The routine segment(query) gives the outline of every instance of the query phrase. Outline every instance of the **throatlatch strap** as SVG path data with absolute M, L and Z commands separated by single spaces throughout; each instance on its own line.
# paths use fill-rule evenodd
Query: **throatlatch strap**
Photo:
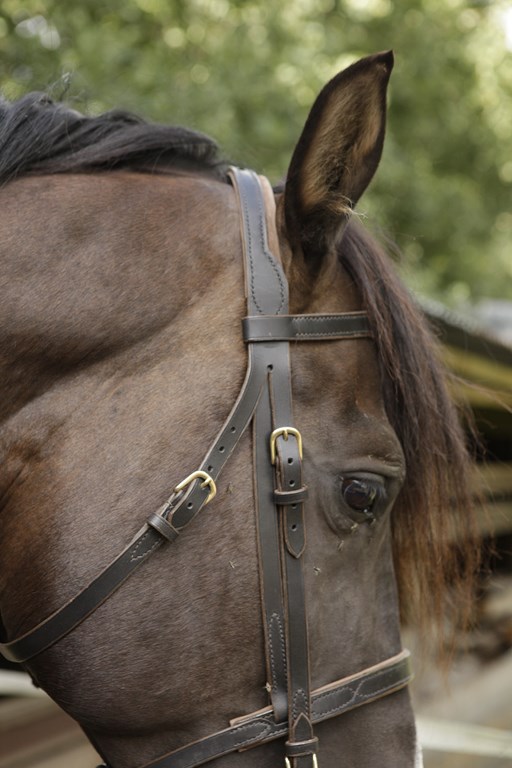
M 206 473 L 213 482 L 217 479 L 252 418 L 257 402 L 266 383 L 266 367 L 261 365 L 254 367 L 249 366 L 242 390 L 227 420 L 204 459 L 198 472 L 194 473 L 182 491 L 174 492 L 158 512 L 150 514 L 147 523 L 124 550 L 91 582 L 76 596 L 30 631 L 11 641 L 0 644 L 0 652 L 9 660 L 21 663 L 34 657 L 64 637 L 95 611 L 105 600 L 119 588 L 130 575 L 146 561 L 148 557 L 165 543 L 173 541 L 196 516 L 209 500 L 212 487 L 203 480 Z

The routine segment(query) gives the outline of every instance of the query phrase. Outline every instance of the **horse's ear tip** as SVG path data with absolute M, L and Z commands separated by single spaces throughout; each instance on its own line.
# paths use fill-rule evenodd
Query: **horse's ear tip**
M 384 52 L 383 56 L 387 63 L 390 71 L 391 71 L 394 65 L 395 58 L 394 56 L 394 52 L 391 48 L 390 50 Z
M 384 66 L 388 74 L 390 74 L 393 68 L 394 64 L 394 53 L 392 49 L 378 53 L 374 56 L 375 60 L 380 64 Z
M 387 81 L 391 74 L 394 64 L 394 53 L 391 49 L 372 54 L 356 62 L 345 71 L 340 74 L 343 79 L 345 72 L 358 73 L 372 73 L 379 78 L 382 77 Z

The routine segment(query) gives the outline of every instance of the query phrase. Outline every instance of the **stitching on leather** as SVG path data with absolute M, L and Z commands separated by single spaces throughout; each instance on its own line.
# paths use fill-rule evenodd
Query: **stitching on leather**
M 244 195 L 240 193 L 243 210 L 244 228 L 244 233 L 249 261 L 250 269 L 250 287 L 252 300 L 256 308 L 260 314 L 264 314 L 262 309 L 257 301 L 254 284 L 254 267 L 253 269 L 254 262 L 253 255 L 252 236 L 251 229 L 248 225 L 248 218 L 249 214 L 247 201 Z
M 255 278 L 252 237 L 251 229 L 247 224 L 249 217 L 249 210 L 247 200 L 240 187 L 244 218 L 244 230 L 247 246 L 250 268 L 250 284 L 251 296 L 254 304 L 259 313 L 263 315 L 266 314 L 257 300 L 255 288 Z M 283 282 L 281 276 L 273 259 L 270 255 L 268 251 L 264 248 L 263 252 L 271 267 L 275 273 L 279 284 L 281 302 L 275 315 L 282 311 L 285 299 L 285 294 Z M 260 233 L 262 237 L 262 243 L 265 243 L 264 232 L 265 234 L 264 221 L 264 214 L 260 199 L 258 205 L 258 214 Z
M 342 710 L 350 705 L 357 698 L 361 683 L 354 689 L 349 688 L 350 693 L 352 694 L 351 697 L 344 702 L 330 708 L 326 710 L 322 710 L 322 714 L 327 715 L 337 711 Z M 330 693 L 333 695 L 333 692 Z M 326 697 L 328 694 L 325 694 Z
M 285 293 L 283 281 L 281 275 L 273 258 L 268 250 L 264 247 L 264 254 L 276 275 L 279 285 L 280 295 L 281 301 L 279 306 L 275 313 L 277 316 L 282 311 L 285 300 Z M 265 247 L 266 239 L 266 229 L 264 211 L 261 198 L 258 201 L 258 208 L 260 232 L 262 243 Z
M 371 336 L 372 334 L 370 330 L 353 331 L 349 330 L 343 331 L 344 330 L 324 331 L 313 331 L 309 332 L 296 330 L 295 337 L 315 337 L 338 336 L 338 337 L 345 336 L 357 337 L 366 336 Z
M 274 612 L 271 616 L 270 623 L 269 640 L 269 652 L 272 674 L 272 690 L 277 690 L 276 671 L 276 662 L 274 650 L 273 636 L 272 635 L 273 627 L 277 624 L 280 641 L 279 646 L 281 660 L 286 681 L 287 675 L 287 670 L 286 655 L 284 647 L 284 634 L 280 618 L 278 614 Z
M 275 335 L 277 336 L 251 336 L 244 339 L 249 342 L 287 341 L 306 339 L 325 339 L 329 337 L 340 339 L 348 338 L 352 339 L 365 338 L 373 338 L 373 332 L 369 331 L 350 331 L 342 332 L 338 331 L 328 332 L 297 332 L 293 335 L 287 336 Z
M 332 320 L 336 321 L 341 318 L 342 319 L 364 319 L 367 313 L 363 311 L 356 311 L 354 312 L 348 312 L 336 314 L 328 314 L 324 315 L 318 314 L 312 314 L 292 317 L 292 322 L 327 321 Z
M 241 744 L 248 744 L 254 741 L 257 741 L 265 737 L 267 733 L 271 731 L 273 727 L 271 723 L 267 721 L 268 722 L 256 723 L 252 723 L 239 726 L 232 731 L 234 734 L 238 731 L 243 731 L 247 729 L 253 729 L 255 726 L 261 730 L 256 736 L 245 737 L 240 740 L 233 742 L 234 746 L 238 746 Z
M 333 318 L 327 315 L 310 315 L 306 317 L 296 317 L 292 318 L 291 323 L 294 328 L 297 337 L 308 336 L 316 336 L 321 334 L 323 336 L 357 336 L 371 334 L 370 328 L 353 330 L 349 329 L 339 329 L 331 331 L 301 331 L 300 326 L 309 323 L 313 323 L 336 322 L 336 318 Z M 357 320 L 364 319 L 364 313 L 346 313 L 343 318 Z
M 343 711 L 353 703 L 356 699 L 362 703 L 368 700 L 379 697 L 382 694 L 408 682 L 410 678 L 407 676 L 383 687 L 372 691 L 366 694 L 360 694 L 359 691 L 362 685 L 368 681 L 362 680 L 355 690 L 349 689 L 352 694 L 351 698 L 345 702 L 337 705 L 326 710 L 322 709 L 320 713 L 323 716 L 329 715 L 334 712 Z M 315 705 L 323 698 L 330 696 L 336 695 L 337 691 L 331 691 L 314 697 L 313 712 L 313 717 L 315 714 Z
M 293 699 L 292 709 L 293 721 L 297 718 L 299 713 L 307 711 L 307 700 L 306 693 L 303 688 L 299 688 L 295 693 Z
M 130 552 L 130 563 L 143 558 L 159 546 L 161 542 L 157 539 L 151 547 L 152 548 L 147 549 L 140 554 L 136 554 L 139 549 L 144 545 L 145 541 L 150 534 L 150 530 L 141 537 L 134 548 Z

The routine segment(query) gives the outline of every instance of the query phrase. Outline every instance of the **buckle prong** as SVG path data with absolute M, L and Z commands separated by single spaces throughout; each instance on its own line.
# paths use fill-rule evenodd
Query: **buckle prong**
M 273 431 L 270 438 L 270 446 L 271 462 L 273 466 L 276 461 L 276 444 L 277 438 L 282 436 L 286 442 L 291 434 L 297 439 L 299 455 L 302 460 L 303 455 L 303 446 L 301 433 L 296 428 L 290 427 L 280 427 Z
M 217 491 L 215 482 L 209 474 L 203 471 L 199 470 L 192 473 L 177 485 L 175 487 L 173 492 L 178 493 L 185 489 L 190 484 L 197 479 L 202 479 L 201 488 L 209 487 L 210 491 L 204 505 L 208 504 L 215 496 Z

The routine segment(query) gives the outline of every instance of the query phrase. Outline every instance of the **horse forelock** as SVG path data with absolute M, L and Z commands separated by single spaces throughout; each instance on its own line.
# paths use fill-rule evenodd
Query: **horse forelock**
M 407 478 L 393 511 L 394 556 L 403 616 L 420 622 L 431 631 L 434 625 L 442 636 L 446 610 L 449 606 L 454 628 L 456 624 L 455 613 L 462 620 L 468 620 L 479 556 L 475 517 L 475 502 L 472 496 L 469 475 L 472 464 L 459 414 L 448 389 L 449 374 L 441 361 L 440 350 L 423 314 L 397 276 L 388 255 L 356 221 L 352 220 L 347 229 L 339 251 L 340 259 L 358 287 L 375 336 L 387 415 L 399 438 L 405 455 Z

